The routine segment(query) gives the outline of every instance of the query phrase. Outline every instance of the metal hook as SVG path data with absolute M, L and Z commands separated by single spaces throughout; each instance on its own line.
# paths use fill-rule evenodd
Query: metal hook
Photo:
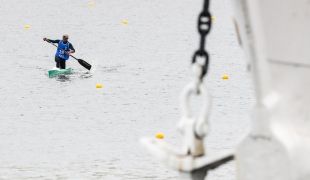
M 203 139 L 209 131 L 209 125 L 208 121 L 211 104 L 211 96 L 207 88 L 203 85 L 200 77 L 203 72 L 202 66 L 196 63 L 195 62 L 192 66 L 193 79 L 184 89 L 181 94 L 181 106 L 182 116 L 180 121 L 177 126 L 178 130 L 182 133 L 184 142 L 182 148 L 176 147 L 162 140 L 151 138 L 141 138 L 140 142 L 149 150 L 149 152 L 172 167 L 184 172 L 191 172 L 193 176 L 194 170 L 199 170 L 199 172 L 203 172 L 198 179 L 204 179 L 207 171 L 233 159 L 233 151 L 223 152 L 215 156 L 207 157 L 204 152 Z M 198 90 L 202 100 L 203 104 L 201 112 L 198 117 L 192 117 L 189 106 L 189 100 L 191 95 L 197 95 Z
M 184 138 L 182 152 L 185 155 L 189 155 L 199 156 L 204 154 L 203 140 L 204 136 L 208 133 L 209 125 L 208 121 L 211 104 L 211 96 L 209 92 L 206 87 L 202 83 L 200 77 L 203 71 L 202 67 L 197 63 L 193 63 L 192 68 L 193 80 L 185 87 L 181 94 L 181 108 L 182 114 L 181 121 L 178 123 L 177 128 L 183 135 Z M 190 110 L 190 105 L 189 101 L 191 95 L 198 93 L 202 96 L 202 100 L 203 104 L 201 114 L 197 117 L 192 117 Z

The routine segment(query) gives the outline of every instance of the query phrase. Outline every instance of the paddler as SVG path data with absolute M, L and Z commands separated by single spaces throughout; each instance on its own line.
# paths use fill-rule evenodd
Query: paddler
M 58 43 L 58 47 L 56 51 L 55 57 L 56 67 L 62 69 L 66 69 L 66 60 L 68 60 L 70 54 L 75 52 L 75 50 L 72 44 L 68 41 L 69 37 L 68 34 L 64 34 L 62 40 L 54 40 L 48 39 L 45 37 L 44 36 L 43 40 L 46 41 L 53 43 Z

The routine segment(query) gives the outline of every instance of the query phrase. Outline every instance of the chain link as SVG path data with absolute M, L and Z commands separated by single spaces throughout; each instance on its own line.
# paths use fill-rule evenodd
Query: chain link
M 195 63 L 196 61 L 197 56 L 199 56 L 205 59 L 203 67 L 203 71 L 201 76 L 201 80 L 204 77 L 207 72 L 209 61 L 209 56 L 206 50 L 205 49 L 205 43 L 206 37 L 208 34 L 211 28 L 211 15 L 209 11 L 209 4 L 210 0 L 204 0 L 204 3 L 203 10 L 200 14 L 198 18 L 198 31 L 200 34 L 200 48 L 194 53 L 192 63 Z

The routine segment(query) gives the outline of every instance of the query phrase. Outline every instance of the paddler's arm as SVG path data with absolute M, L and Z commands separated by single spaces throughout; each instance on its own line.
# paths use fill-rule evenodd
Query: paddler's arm
M 69 47 L 70 51 L 66 52 L 66 54 L 70 54 L 75 52 L 75 50 L 72 44 L 70 42 Z
M 44 36 L 43 40 L 46 41 L 53 43 L 59 43 L 61 41 L 59 40 L 54 40 L 48 39 L 45 37 Z

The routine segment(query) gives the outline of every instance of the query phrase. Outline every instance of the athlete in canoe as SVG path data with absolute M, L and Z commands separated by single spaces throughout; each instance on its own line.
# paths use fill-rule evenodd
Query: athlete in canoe
M 43 40 L 46 41 L 53 43 L 58 43 L 58 47 L 56 51 L 55 57 L 56 67 L 62 69 L 66 69 L 66 60 L 70 59 L 69 58 L 69 54 L 76 52 L 73 46 L 68 40 L 69 39 L 68 34 L 64 34 L 62 40 L 54 40 L 48 39 L 45 37 L 44 36 Z

